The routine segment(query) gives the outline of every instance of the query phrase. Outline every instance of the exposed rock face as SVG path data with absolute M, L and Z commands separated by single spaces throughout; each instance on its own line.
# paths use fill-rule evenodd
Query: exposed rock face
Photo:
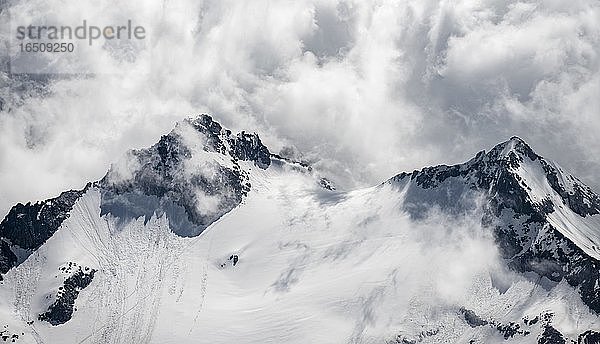
M 550 325 L 545 325 L 542 333 L 538 339 L 538 344 L 565 344 L 566 342 L 565 338 L 564 338 L 560 332 Z
M 203 115 L 195 119 L 185 121 L 169 134 L 162 137 L 158 143 L 147 149 L 133 151 L 131 157 L 135 166 L 129 177 L 115 176 L 112 170 L 97 184 L 103 191 L 102 215 L 109 213 L 123 219 L 145 216 L 147 219 L 155 213 L 166 213 L 174 233 L 183 236 L 196 236 L 217 219 L 240 204 L 251 188 L 246 171 L 240 167 L 239 161 L 250 161 L 263 170 L 271 164 L 270 154 L 257 135 L 243 132 L 235 135 L 212 120 L 211 116 Z M 216 153 L 218 157 L 210 156 L 199 161 L 194 154 Z M 195 151 L 195 138 L 200 138 L 201 152 Z M 216 159 L 227 159 L 225 163 Z M 190 135 L 188 128 L 194 131 Z M 189 135 L 194 136 L 191 141 Z
M 17 258 L 15 254 L 11 250 L 9 244 L 4 241 L 0 241 L 0 273 L 6 273 L 9 270 L 14 266 L 15 266 L 17 262 Z M 0 274 L 0 281 L 4 280 L 3 279 L 2 275 Z
M 259 137 L 256 133 L 247 133 L 243 131 L 233 136 L 231 131 L 223 128 L 220 124 L 216 122 L 208 115 L 203 115 L 193 120 L 187 120 L 186 122 L 193 126 L 199 132 L 206 136 L 206 143 L 203 148 L 208 151 L 212 151 L 231 156 L 234 159 L 253 162 L 259 167 L 263 169 L 268 168 L 271 163 L 271 154 L 265 145 L 263 145 Z
M 24 205 L 19 203 L 11 209 L 9 213 L 0 224 L 0 234 L 3 238 L 24 249 L 33 249 L 37 248 L 51 236 L 58 228 L 65 219 L 69 217 L 69 212 L 77 199 L 83 194 L 83 191 L 76 191 L 72 190 L 61 193 L 61 195 L 55 198 L 33 204 L 29 203 Z
M 578 226 L 557 225 L 555 214 L 566 214 L 586 222 L 600 215 L 600 197 L 577 179 L 563 172 L 557 165 L 542 158 L 520 139 L 513 138 L 487 152 L 481 152 L 464 164 L 430 167 L 410 173 L 399 174 L 387 182 L 405 192 L 404 208 L 416 219 L 422 218 L 433 208 L 438 207 L 447 212 L 459 214 L 479 207 L 479 201 L 483 201 L 482 223 L 493 228 L 500 250 L 510 267 L 519 272 L 533 272 L 553 282 L 565 280 L 577 289 L 583 301 L 594 311 L 600 312 L 600 265 L 595 255 L 596 247 L 586 241 L 586 235 L 577 236 Z M 234 134 L 205 114 L 197 118 L 185 121 L 151 147 L 131 152 L 124 168 L 115 165 L 100 181 L 88 186 L 98 188 L 102 196 L 101 215 L 113 216 L 121 221 L 166 214 L 172 231 L 181 236 L 196 236 L 225 214 L 241 204 L 251 189 L 249 170 L 264 170 L 275 164 L 289 163 L 288 159 L 271 154 L 257 135 L 243 132 Z M 0 274 L 21 263 L 27 254 L 37 249 L 59 229 L 76 202 L 87 190 L 63 192 L 59 197 L 42 202 L 16 205 L 0 224 Z M 62 324 L 71 319 L 79 292 L 93 281 L 95 270 L 78 270 L 66 280 L 57 299 L 39 318 L 54 325 Z M 460 309 L 466 323 L 473 328 L 482 326 L 491 327 L 500 332 L 505 339 L 529 335 L 529 327 L 538 322 L 538 318 L 525 322 L 526 328 L 515 322 L 503 324 L 481 318 L 471 310 Z M 562 335 L 549 324 L 543 324 L 540 342 L 551 343 Z M 424 331 L 416 338 L 398 337 L 396 342 L 411 343 L 437 335 L 437 330 Z M 580 343 L 595 343 L 598 333 L 588 331 L 580 335 Z M 325 189 L 336 189 L 323 177 L 318 184 Z M 231 265 L 242 267 L 237 255 L 230 255 Z M 309 165 L 294 162 L 294 166 L 310 171 Z
M 24 205 L 20 203 L 14 206 L 0 224 L 0 274 L 6 273 L 12 267 L 24 260 L 25 257 L 17 257 L 14 251 L 25 252 L 31 252 L 38 248 L 56 232 L 64 220 L 69 217 L 69 213 L 76 201 L 84 192 L 84 190 L 72 190 L 61 193 L 58 197 L 32 204 L 28 203 Z
M 505 324 L 487 320 L 483 319 L 477 315 L 474 311 L 464 308 L 460 308 L 459 312 L 463 314 L 464 319 L 469 326 L 473 328 L 483 326 L 488 326 L 495 329 L 506 340 L 507 340 L 516 336 L 524 337 L 529 335 L 531 333 L 529 330 L 521 328 L 519 324 L 515 322 L 510 322 Z M 527 322 L 524 324 L 529 326 Z
M 489 152 L 481 152 L 468 162 L 452 166 L 441 165 L 395 176 L 388 182 L 406 191 L 405 209 L 415 218 L 423 217 L 433 207 L 438 207 L 449 213 L 461 213 L 477 207 L 473 199 L 483 199 L 484 207 L 482 223 L 493 228 L 501 252 L 513 269 L 520 272 L 534 272 L 555 282 L 565 279 L 570 285 L 577 287 L 584 302 L 594 311 L 600 312 L 600 266 L 597 260 L 591 256 L 596 250 L 595 245 L 577 245 L 577 228 L 567 223 L 564 228 L 557 228 L 550 219 L 557 214 L 571 214 L 583 221 L 600 211 L 600 199 L 592 190 L 577 179 L 565 173 L 555 164 L 540 157 L 521 139 L 514 137 L 508 141 L 498 145 Z M 564 233 L 571 233 L 569 239 Z
M 475 327 L 487 325 L 488 323 L 486 320 L 482 319 L 473 311 L 468 309 L 462 308 L 461 307 L 460 311 L 463 315 L 465 320 L 471 327 Z
M 600 332 L 592 331 L 593 330 L 589 330 L 579 335 L 578 340 L 578 344 L 600 344 Z
M 102 180 L 88 185 L 85 189 L 68 191 L 55 198 L 35 203 L 16 204 L 0 224 L 0 276 L 23 261 L 29 254 L 38 248 L 56 232 L 66 218 L 77 200 L 92 185 L 101 189 L 103 200 L 101 207 L 102 215 L 110 214 L 124 221 L 143 216 L 147 219 L 154 214 L 166 214 L 174 233 L 183 236 L 196 236 L 217 219 L 240 204 L 251 188 L 247 171 L 240 167 L 240 161 L 251 162 L 260 169 L 267 169 L 271 164 L 271 154 L 257 134 L 242 132 L 234 135 L 206 114 L 193 119 L 185 120 L 150 148 L 132 151 L 129 157 L 133 167 L 124 178 L 111 169 Z M 194 159 L 196 154 L 215 154 L 215 156 Z M 200 140 L 200 147 L 195 146 L 198 142 L 193 140 Z
M 59 288 L 56 299 L 46 312 L 43 313 L 38 316 L 39 321 L 46 321 L 55 326 L 65 323 L 71 319 L 74 311 L 75 302 L 81 290 L 87 287 L 92 281 L 96 270 L 87 268 L 85 270 L 79 267 L 79 269 L 68 278 L 64 282 L 62 287 Z

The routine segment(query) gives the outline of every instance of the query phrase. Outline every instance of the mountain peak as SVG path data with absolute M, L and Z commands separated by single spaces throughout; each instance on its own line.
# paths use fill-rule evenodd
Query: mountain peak
M 505 146 L 505 147 L 508 151 L 512 150 L 519 151 L 524 152 L 522 151 L 532 150 L 530 146 L 524 140 L 517 136 L 512 136 L 510 139 L 500 144 Z
M 186 119 L 184 123 L 191 126 L 206 137 L 206 143 L 205 150 L 212 150 L 230 156 L 235 159 L 245 161 L 252 161 L 257 166 L 262 169 L 268 168 L 271 163 L 271 154 L 268 149 L 262 142 L 258 134 L 254 133 L 248 133 L 244 131 L 233 135 L 231 130 L 224 128 L 209 115 L 202 114 L 198 116 Z
M 196 236 L 223 215 L 240 204 L 251 188 L 249 181 L 250 168 L 240 162 L 248 162 L 263 170 L 271 165 L 270 151 L 264 146 L 256 133 L 249 134 L 243 131 L 236 134 L 222 126 L 206 113 L 195 117 L 191 117 L 179 122 L 174 130 L 160 138 L 158 143 L 148 148 L 135 151 L 125 158 L 124 167 L 111 168 L 105 177 L 97 184 L 103 191 L 102 214 L 109 213 L 120 218 L 130 219 L 142 216 L 148 219 L 158 210 L 167 214 L 174 233 L 183 236 Z M 140 199 L 144 205 L 133 210 L 127 205 L 139 203 Z M 207 196 L 211 202 L 206 201 Z
M 527 144 L 524 140 L 517 136 L 513 136 L 506 142 L 513 142 L 517 144 L 522 144 L 527 145 Z
M 517 160 L 521 162 L 523 157 L 527 157 L 531 160 L 534 161 L 540 158 L 542 158 L 533 151 L 533 150 L 524 140 L 517 136 L 513 136 L 508 140 L 498 144 L 490 150 L 489 157 L 495 160 L 508 160 L 508 161 L 516 164 Z
M 184 122 L 189 124 L 198 130 L 203 132 L 207 131 L 216 134 L 220 134 L 223 128 L 219 123 L 213 120 L 212 116 L 205 114 L 201 114 L 201 115 L 190 117 L 184 120 Z
M 404 209 L 413 217 L 420 218 L 436 207 L 451 213 L 463 213 L 476 208 L 481 204 L 471 201 L 482 195 L 484 199 L 482 223 L 492 226 L 501 253 L 517 271 L 526 272 L 532 271 L 555 282 L 566 279 L 569 284 L 578 288 L 583 301 L 595 311 L 600 313 L 600 278 L 596 264 L 600 257 L 600 235 L 597 229 L 600 225 L 600 197 L 578 179 L 566 172 L 555 163 L 536 154 L 524 140 L 515 136 L 492 148 L 488 153 L 482 151 L 466 163 L 449 166 L 443 165 L 428 167 L 409 173 L 399 174 L 390 180 L 391 184 L 401 189 L 404 196 Z
M 122 311 L 123 326 L 134 323 L 145 332 L 148 325 L 141 312 L 182 315 L 186 330 L 195 326 L 198 311 L 207 299 L 215 305 L 236 295 L 270 302 L 285 294 L 291 300 L 314 281 L 323 287 L 318 278 L 330 272 L 333 266 L 351 279 L 337 279 L 325 293 L 328 301 L 332 290 L 349 296 L 348 303 L 363 295 L 363 279 L 343 272 L 370 256 L 388 253 L 372 261 L 378 269 L 365 269 L 367 280 L 384 281 L 398 290 L 393 274 L 404 266 L 417 266 L 420 275 L 438 246 L 453 259 L 447 266 L 466 266 L 483 257 L 481 249 L 472 249 L 473 220 L 490 230 L 506 265 L 529 280 L 496 278 L 498 269 L 475 270 L 476 274 L 458 274 L 457 279 L 471 298 L 454 298 L 442 307 L 444 322 L 414 324 L 415 336 L 396 335 L 394 342 L 430 341 L 444 336 L 445 329 L 455 342 L 457 330 L 476 331 L 507 340 L 530 334 L 533 341 L 546 337 L 555 308 L 539 313 L 538 300 L 550 300 L 551 307 L 563 294 L 573 298 L 576 291 L 590 309 L 600 314 L 600 234 L 600 198 L 554 163 L 539 156 L 520 138 L 515 136 L 461 165 L 428 167 L 397 177 L 385 187 L 365 189 L 359 192 L 337 192 L 325 178 L 319 180 L 320 187 L 331 191 L 319 192 L 312 174 L 302 179 L 296 172 L 311 171 L 309 167 L 269 152 L 256 133 L 233 133 L 205 114 L 183 121 L 151 147 L 133 151 L 113 166 L 103 179 L 79 191 L 69 191 L 56 198 L 38 203 L 15 206 L 0 227 L 0 273 L 6 273 L 2 314 L 6 314 L 23 300 L 14 287 L 35 287 L 26 301 L 34 306 L 16 315 L 15 322 L 28 329 L 34 323 L 52 335 L 63 329 L 85 327 L 89 319 L 112 325 L 115 311 Z M 419 221 L 433 212 L 442 211 L 443 225 L 407 226 L 405 213 Z M 415 244 L 410 241 L 416 228 L 416 246 L 424 252 L 424 265 L 397 255 L 405 246 L 411 254 Z M 298 283 L 297 262 L 306 263 L 306 249 L 313 258 L 301 276 L 310 275 Z M 485 250 L 496 262 L 496 253 L 485 233 Z M 454 255 L 466 238 L 464 251 L 474 251 L 472 256 Z M 434 246 L 422 246 L 423 231 L 434 240 Z M 538 284 L 548 289 L 564 280 L 554 294 L 537 288 Z M 98 341 L 115 342 L 122 338 L 101 336 Z M 576 338 L 585 340 L 598 333 L 588 331 Z M 165 332 L 155 339 L 174 338 L 172 332 Z M 209 306 L 199 323 L 212 317 Z M 99 312 L 95 296 L 105 299 Z M 575 316 L 588 311 L 577 304 Z M 366 240 L 375 245 L 348 245 Z M 259 276 L 252 283 L 248 290 L 248 276 Z M 379 242 L 395 249 L 382 251 Z M 136 314 L 126 315 L 140 304 Z M 49 328 L 69 322 L 67 327 Z M 209 279 L 216 287 L 206 288 Z M 444 284 L 448 275 L 439 274 Z M 92 294 L 82 291 L 90 285 Z M 423 296 L 430 301 L 429 289 Z M 181 311 L 186 304 L 194 307 Z M 516 302 L 513 295 L 523 295 Z M 275 316 L 265 312 L 265 319 Z M 427 277 L 424 286 L 432 285 Z M 256 302 L 246 304 L 254 309 Z

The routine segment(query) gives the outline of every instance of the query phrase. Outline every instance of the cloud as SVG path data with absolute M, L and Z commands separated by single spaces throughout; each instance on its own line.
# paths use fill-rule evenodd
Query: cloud
M 285 243 L 278 247 L 284 251 L 276 255 L 289 262 L 272 286 L 272 291 L 279 296 L 277 300 L 283 304 L 302 295 L 310 295 L 310 302 L 319 306 L 309 314 L 321 314 L 320 305 L 327 304 L 326 309 L 343 315 L 345 322 L 354 322 L 354 330 L 348 342 L 356 343 L 381 341 L 385 338 L 423 339 L 418 335 L 430 330 L 439 337 L 461 343 L 466 338 L 472 338 L 474 331 L 463 320 L 459 312 L 461 306 L 472 310 L 488 319 L 490 314 L 496 321 L 504 321 L 498 314 L 508 314 L 519 319 L 528 302 L 534 303 L 530 294 L 521 289 L 520 283 L 529 284 L 526 280 L 507 270 L 494 243 L 492 229 L 481 227 L 481 208 L 454 217 L 432 208 L 421 220 L 415 220 L 400 208 L 406 199 L 393 188 L 384 186 L 371 193 L 357 193 L 332 207 L 316 204 L 310 213 L 297 213 L 298 208 L 285 216 L 301 220 L 290 221 L 289 233 L 295 233 L 293 238 L 279 237 L 275 240 Z M 515 313 L 507 312 L 504 298 L 515 298 L 515 293 L 521 306 Z M 332 279 L 324 278 L 335 271 L 350 271 Z M 496 313 L 497 307 L 502 307 L 504 312 Z M 330 295 L 322 290 L 335 290 Z M 501 293 L 498 289 L 499 283 L 503 289 Z
M 96 76 L 30 79 L 4 74 L 0 118 L 0 212 L 6 212 L 13 203 L 45 198 L 101 177 L 111 163 L 127 150 L 151 145 L 177 121 L 190 114 L 208 112 L 234 130 L 256 130 L 273 151 L 292 146 L 344 189 L 376 183 L 398 172 L 433 164 L 462 162 L 480 150 L 516 134 L 526 139 L 539 153 L 556 160 L 598 189 L 600 143 L 596 138 L 600 125 L 600 5 L 594 0 L 576 0 L 567 4 L 553 0 L 523 1 L 353 1 L 349 0 L 279 1 L 131 1 L 117 5 L 108 1 L 82 1 L 65 6 L 62 1 L 12 1 L 13 22 L 78 24 L 84 19 L 101 23 L 118 23 L 131 18 L 147 28 L 148 38 L 142 45 L 100 46 L 95 50 L 82 50 L 68 66 L 78 71 L 91 66 L 99 71 Z M 10 32 L 1 33 L 16 48 Z

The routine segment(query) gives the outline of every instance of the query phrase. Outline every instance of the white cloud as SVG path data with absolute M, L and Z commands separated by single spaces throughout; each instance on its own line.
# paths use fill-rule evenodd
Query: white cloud
M 353 1 L 347 0 L 283 1 L 131 1 L 124 3 L 82 1 L 66 5 L 60 0 L 18 2 L 18 19 L 75 22 L 86 18 L 110 23 L 132 18 L 148 27 L 148 39 L 132 61 L 101 52 L 80 55 L 80 64 L 98 66 L 100 71 L 111 71 L 92 78 L 56 80 L 48 83 L 46 96 L 29 98 L 0 112 L 0 212 L 6 212 L 13 203 L 45 198 L 101 177 L 112 162 L 128 149 L 151 145 L 178 120 L 193 113 L 208 112 L 233 129 L 257 130 L 273 151 L 292 145 L 344 187 L 375 183 L 397 172 L 432 164 L 465 161 L 477 151 L 516 134 L 525 138 L 540 153 L 556 160 L 597 187 L 600 146 L 596 137 L 600 126 L 600 5 L 594 0 L 558 1 Z M 14 83 L 3 90 L 4 99 L 20 92 Z

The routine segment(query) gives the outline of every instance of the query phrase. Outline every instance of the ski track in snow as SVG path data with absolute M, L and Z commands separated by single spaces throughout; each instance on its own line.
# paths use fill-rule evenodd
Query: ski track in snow
M 210 237 L 210 232 L 207 239 L 209 248 L 208 248 L 206 257 L 205 257 L 203 266 L 202 271 L 201 285 L 200 294 L 199 299 L 200 297 L 200 304 L 194 318 L 193 324 L 188 333 L 191 335 L 193 331 L 197 328 L 198 323 L 198 319 L 204 305 L 206 294 L 208 281 L 208 277 L 209 261 L 211 260 L 210 253 L 210 246 L 211 242 Z

